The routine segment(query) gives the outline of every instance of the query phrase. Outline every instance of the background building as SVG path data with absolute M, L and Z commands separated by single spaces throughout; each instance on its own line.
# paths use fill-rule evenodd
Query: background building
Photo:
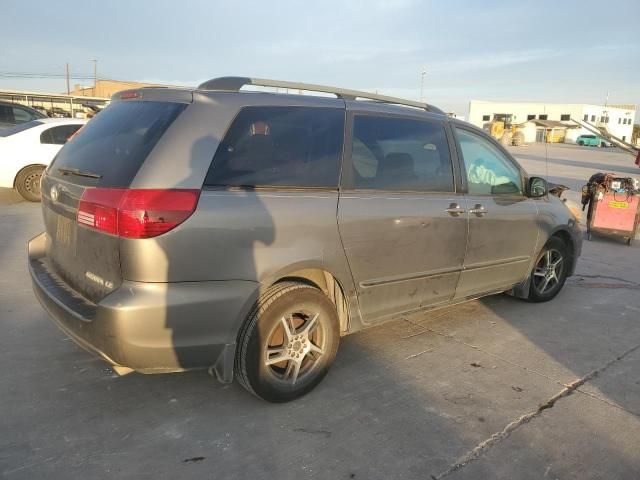
M 110 98 L 113 94 L 123 90 L 138 88 L 157 86 L 166 86 L 168 85 L 151 84 L 147 83 L 112 80 L 100 80 L 100 79 L 95 82 L 95 86 L 84 87 L 80 85 L 75 85 L 74 89 L 70 92 L 70 95 L 77 96 L 85 96 L 106 98 Z
M 538 131 L 543 131 L 542 135 L 538 134 L 535 141 L 543 141 L 553 129 L 553 141 L 563 141 L 572 142 L 578 135 L 593 133 L 577 125 L 581 122 L 587 122 L 599 128 L 606 128 L 609 133 L 627 142 L 631 141 L 636 111 L 636 105 L 605 105 L 505 102 L 498 102 L 471 100 L 469 110 L 469 122 L 481 128 L 487 123 L 494 120 L 494 115 L 507 114 L 513 115 L 513 123 L 518 124 L 529 122 L 534 123 Z
M 108 104 L 112 95 L 120 91 L 129 89 L 156 86 L 160 85 L 137 82 L 132 82 L 113 80 L 97 80 L 95 86 L 85 87 L 78 85 L 68 94 L 63 94 L 23 91 L 17 90 L 0 90 L 0 100 L 22 104 L 39 110 L 51 117 L 65 117 L 86 118 L 90 117 Z

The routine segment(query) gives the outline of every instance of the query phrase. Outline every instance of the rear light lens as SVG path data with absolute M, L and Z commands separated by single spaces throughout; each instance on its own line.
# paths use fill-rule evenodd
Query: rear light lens
M 171 190 L 149 189 L 127 189 L 87 188 L 84 192 L 80 201 L 77 214 L 77 222 L 82 225 L 100 231 L 125 238 L 151 238 L 168 232 L 186 220 L 195 210 L 199 197 L 200 190 L 175 189 Z
M 135 91 L 126 91 L 120 94 L 120 99 L 122 100 L 137 99 L 141 97 L 140 93 Z

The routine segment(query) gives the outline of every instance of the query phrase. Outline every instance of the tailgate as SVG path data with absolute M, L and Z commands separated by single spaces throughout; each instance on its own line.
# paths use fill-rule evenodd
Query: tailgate
M 42 207 L 47 236 L 47 259 L 54 271 L 75 290 L 92 302 L 97 302 L 122 284 L 119 249 L 121 240 L 118 235 L 85 226 L 93 223 L 94 217 L 83 212 L 78 219 L 78 210 L 81 198 L 87 189 L 128 189 L 141 166 L 156 144 L 177 117 L 187 107 L 183 102 L 136 101 L 115 101 L 84 126 L 60 151 L 42 178 Z
M 42 202 L 43 216 L 48 239 L 46 255 L 53 269 L 76 291 L 93 302 L 98 302 L 109 293 L 120 286 L 122 282 L 119 253 L 120 238 L 78 225 L 76 218 L 79 201 L 86 187 L 44 175 L 42 181 Z

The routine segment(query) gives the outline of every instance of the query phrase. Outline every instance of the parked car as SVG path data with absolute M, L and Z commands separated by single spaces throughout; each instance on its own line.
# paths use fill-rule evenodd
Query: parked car
M 614 145 L 611 142 L 603 138 L 593 134 L 584 134 L 577 137 L 576 142 L 578 145 L 583 146 L 611 147 Z
M 0 129 L 2 129 L 16 125 L 47 117 L 46 115 L 37 110 L 20 104 L 8 102 L 0 101 Z
M 210 367 L 220 381 L 231 382 L 234 375 L 247 390 L 268 401 L 289 401 L 308 392 L 323 379 L 336 355 L 340 337 L 397 317 L 505 291 L 536 303 L 554 299 L 573 270 L 581 251 L 582 234 L 575 218 L 559 199 L 549 195 L 546 180 L 529 176 L 502 146 L 477 127 L 448 117 L 433 106 L 361 92 L 309 85 L 231 77 L 207 81 L 197 89 L 147 88 L 116 93 L 111 104 L 66 145 L 42 177 L 44 232 L 29 242 L 29 267 L 36 296 L 53 319 L 74 341 L 108 361 L 117 372 L 159 373 Z M 335 93 L 336 98 L 239 91 L 246 84 Z
M 42 173 L 68 139 L 74 134 L 85 124 L 87 120 L 42 118 L 0 130 L 0 187 L 9 188 L 15 188 L 22 197 L 29 201 L 40 201 L 40 180 Z

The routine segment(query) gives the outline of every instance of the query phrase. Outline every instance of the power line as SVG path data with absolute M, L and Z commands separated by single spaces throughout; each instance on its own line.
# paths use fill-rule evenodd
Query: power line
M 0 78 L 10 78 L 33 79 L 64 79 L 68 77 L 65 73 L 37 73 L 15 72 L 0 72 Z M 68 78 L 76 80 L 103 80 L 112 82 L 125 84 L 135 82 L 137 82 L 132 80 L 128 81 L 122 80 L 118 80 L 106 77 L 94 77 L 94 75 L 75 75 L 71 74 Z M 138 82 L 142 84 L 147 82 Z
M 48 74 L 42 73 L 33 73 L 11 72 L 0 72 L 0 77 L 11 78 L 66 78 L 66 74 L 62 73 L 59 74 L 55 73 Z M 79 79 L 91 79 L 94 77 L 91 75 L 70 75 L 70 78 Z

